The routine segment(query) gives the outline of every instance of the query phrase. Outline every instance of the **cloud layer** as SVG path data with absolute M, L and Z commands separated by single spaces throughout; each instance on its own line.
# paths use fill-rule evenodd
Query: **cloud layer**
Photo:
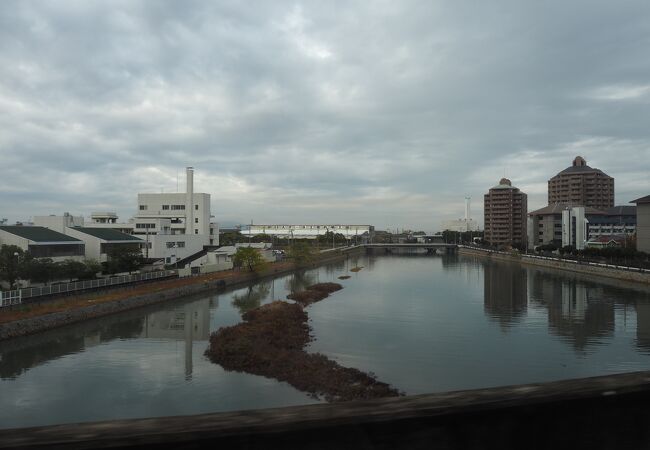
M 606 1 L 477 3 L 473 2 L 257 2 L 253 5 L 236 2 L 71 1 L 61 2 L 8 0 L 0 11 L 0 217 L 26 221 L 32 215 L 70 213 L 87 215 L 94 210 L 116 210 L 124 220 L 135 213 L 137 192 L 176 191 L 178 173 L 182 189 L 184 166 L 196 167 L 195 189 L 211 193 L 216 220 L 226 222 L 354 222 L 394 228 L 438 229 L 442 220 L 462 216 L 464 195 L 472 195 L 474 216 L 482 223 L 482 195 L 505 174 L 528 195 L 531 210 L 546 203 L 546 180 L 569 165 L 578 153 L 616 179 L 616 200 L 619 204 L 650 193 L 650 6 L 644 1 L 616 4 Z

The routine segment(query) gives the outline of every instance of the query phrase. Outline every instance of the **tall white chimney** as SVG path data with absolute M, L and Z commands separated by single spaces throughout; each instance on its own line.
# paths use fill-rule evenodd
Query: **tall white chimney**
M 187 167 L 186 170 L 186 204 L 186 234 L 194 234 L 194 212 L 193 189 L 193 167 Z
M 465 196 L 465 221 L 468 222 L 471 220 L 470 205 L 471 197 L 467 196 L 466 198 Z

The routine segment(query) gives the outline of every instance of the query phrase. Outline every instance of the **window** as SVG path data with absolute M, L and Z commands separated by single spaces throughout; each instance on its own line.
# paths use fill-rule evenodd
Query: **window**
M 169 250 L 169 248 L 174 248 L 175 246 L 175 242 L 168 242 L 167 241 L 166 246 Z
M 195 233 L 193 234 L 198 234 L 198 229 L 195 229 L 194 231 Z
M 199 209 L 199 205 L 197 203 L 195 206 L 195 210 L 198 210 Z
M 198 224 L 199 223 L 199 219 L 197 218 L 194 219 L 195 224 Z
M 162 210 L 168 210 L 170 209 L 170 205 L 162 205 Z
M 147 210 L 147 205 L 139 205 L 139 209 L 140 211 L 144 211 Z
M 185 210 L 185 205 L 171 205 L 171 209 L 174 210 Z
M 155 224 L 153 223 L 137 223 L 136 226 L 136 228 L 141 229 L 151 229 L 155 228 Z
M 181 241 L 177 242 L 176 243 L 176 247 L 179 248 L 185 248 L 185 242 Z

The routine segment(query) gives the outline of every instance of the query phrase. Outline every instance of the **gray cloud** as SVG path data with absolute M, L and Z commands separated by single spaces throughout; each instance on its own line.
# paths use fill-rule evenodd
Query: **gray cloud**
M 187 164 L 197 167 L 196 188 L 211 193 L 216 220 L 270 222 L 368 222 L 380 226 L 437 229 L 442 220 L 462 216 L 464 195 L 472 195 L 475 216 L 481 217 L 482 196 L 504 173 L 529 194 L 531 209 L 546 203 L 546 180 L 570 164 L 576 154 L 616 178 L 618 204 L 650 192 L 650 131 L 647 126 L 650 101 L 650 6 L 645 2 L 503 2 L 495 4 L 398 2 L 256 3 L 254 7 L 236 2 L 89 2 L 7 1 L 0 12 L 0 156 L 3 168 L 0 180 L 0 216 L 15 220 L 64 211 L 87 215 L 93 210 L 117 210 L 125 220 L 134 213 L 137 191 L 175 191 L 177 175 Z

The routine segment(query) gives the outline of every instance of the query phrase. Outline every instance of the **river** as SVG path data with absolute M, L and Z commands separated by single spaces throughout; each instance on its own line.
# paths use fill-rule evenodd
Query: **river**
M 113 419 L 179 415 L 296 405 L 319 402 L 285 383 L 244 373 L 228 372 L 204 358 L 210 332 L 240 322 L 242 311 L 279 299 L 314 282 L 339 281 L 345 288 L 307 308 L 315 340 L 307 351 L 323 353 L 340 364 L 373 373 L 380 379 L 409 394 L 414 394 L 556 380 L 650 369 L 650 287 L 467 256 L 396 255 L 392 256 L 362 256 L 223 293 L 183 299 L 0 343 L 0 429 Z M 356 266 L 364 266 L 358 273 L 349 270 Z M 351 275 L 347 280 L 337 280 L 340 275 Z

